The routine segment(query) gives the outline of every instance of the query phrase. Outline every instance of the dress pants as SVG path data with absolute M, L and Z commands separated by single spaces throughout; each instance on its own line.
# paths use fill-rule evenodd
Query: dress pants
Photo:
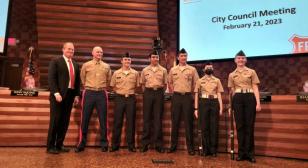
M 151 138 L 156 147 L 162 147 L 162 118 L 164 107 L 164 91 L 162 88 L 157 90 L 149 89 L 145 89 L 143 97 L 143 128 L 142 145 L 145 146 L 150 144 L 151 142 Z
M 237 132 L 238 146 L 238 153 L 240 157 L 253 157 L 254 155 L 254 127 L 256 115 L 256 101 L 255 97 L 253 93 L 236 93 L 233 97 L 233 106 Z
M 213 154 L 217 153 L 218 141 L 218 132 L 219 112 L 219 103 L 217 98 L 215 99 L 200 98 L 199 101 L 199 118 L 201 127 L 202 139 L 203 149 L 205 153 L 209 154 Z
M 193 151 L 194 149 L 193 134 L 193 99 L 192 94 L 188 93 L 184 94 L 174 93 L 172 97 L 171 104 L 171 117 L 172 121 L 171 140 L 171 148 L 177 148 L 178 138 L 178 132 L 180 124 L 181 118 L 183 118 L 185 127 L 186 143 L 188 151 Z
M 107 99 L 106 92 L 104 91 L 99 91 L 85 90 L 84 96 L 83 99 L 84 99 L 83 104 L 83 110 L 81 114 L 81 122 L 79 140 L 79 144 L 76 146 L 79 148 L 84 148 L 86 144 L 88 129 L 89 122 L 94 108 L 95 107 L 96 109 L 100 125 L 100 131 L 101 139 L 100 141 L 101 147 L 108 147 L 107 130 Z
M 130 95 L 127 97 L 123 96 L 125 95 L 120 95 L 116 94 L 115 96 L 114 103 L 115 101 L 114 108 L 114 122 L 112 140 L 112 148 L 118 148 L 120 145 L 123 122 L 124 115 L 126 112 L 126 140 L 128 147 L 135 147 L 135 128 L 136 108 L 136 99 L 135 95 Z
M 62 147 L 69 124 L 70 120 L 70 116 L 74 100 L 75 94 L 74 90 L 69 88 L 65 96 L 60 103 L 56 101 L 56 100 L 54 95 L 50 95 L 50 121 L 48 134 L 47 141 L 47 149 L 58 148 L 58 149 Z

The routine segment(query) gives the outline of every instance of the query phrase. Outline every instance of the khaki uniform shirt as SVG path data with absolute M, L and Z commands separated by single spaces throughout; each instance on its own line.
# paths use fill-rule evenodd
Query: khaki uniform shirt
M 112 86 L 114 91 L 118 94 L 124 95 L 131 94 L 135 94 L 135 90 L 138 86 L 139 88 L 139 73 L 135 70 L 131 68 L 128 70 L 128 74 L 125 74 L 121 67 L 118 71 L 117 69 L 112 76 L 110 84 L 110 86 Z
M 173 91 L 175 92 L 179 92 L 183 93 L 188 92 L 192 92 L 196 82 L 199 78 L 198 74 L 195 68 L 189 65 L 186 65 L 181 67 L 178 65 L 177 65 L 170 70 L 168 78 L 170 84 L 173 85 Z
M 97 89 L 101 88 L 105 88 L 108 86 L 111 79 L 111 71 L 110 66 L 102 61 L 96 62 L 94 59 L 83 64 L 80 75 L 83 86 L 86 87 Z
M 233 71 L 233 72 L 229 74 L 228 83 L 228 87 L 234 88 L 235 90 L 238 89 L 252 89 L 252 85 L 255 84 L 259 84 L 260 82 L 258 77 L 255 71 L 256 70 L 251 69 L 247 67 L 244 67 L 244 68 L 241 72 L 238 68 Z
M 217 78 L 212 75 L 211 76 L 205 75 L 205 76 L 197 80 L 194 92 L 196 93 L 210 95 L 217 95 L 217 93 L 220 93 L 224 91 L 221 83 L 220 79 Z
M 167 70 L 163 67 L 159 65 L 154 68 L 153 67 L 152 65 L 149 65 L 142 70 L 141 75 L 140 84 L 144 85 L 147 88 L 164 88 L 167 83 Z

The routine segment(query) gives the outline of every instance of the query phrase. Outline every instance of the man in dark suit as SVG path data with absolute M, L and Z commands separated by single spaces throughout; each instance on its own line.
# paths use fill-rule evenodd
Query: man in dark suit
M 79 100 L 80 90 L 80 71 L 77 62 L 73 61 L 72 58 L 74 54 L 74 45 L 70 42 L 66 42 L 63 46 L 63 56 L 62 56 L 51 61 L 48 72 L 48 80 L 50 91 L 50 122 L 48 134 L 47 145 L 47 153 L 53 154 L 57 154 L 61 152 L 69 152 L 69 149 L 64 147 L 63 144 L 68 127 L 69 126 L 70 116 L 73 104 L 78 104 Z

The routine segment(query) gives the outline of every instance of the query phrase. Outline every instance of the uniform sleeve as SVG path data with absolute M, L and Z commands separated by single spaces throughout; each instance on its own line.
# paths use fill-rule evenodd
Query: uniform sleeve
M 172 75 L 173 69 L 171 69 L 168 75 L 168 83 L 172 85 L 173 85 L 173 76 Z
M 228 79 L 228 87 L 230 88 L 234 88 L 234 82 L 232 76 L 232 75 L 230 72 Z
M 194 74 L 193 81 L 193 85 L 194 87 L 196 83 L 199 78 L 199 76 L 196 69 L 194 67 Z
M 224 91 L 224 90 L 220 80 L 218 78 L 217 85 L 217 93 L 225 92 Z
M 252 72 L 252 78 L 251 76 L 252 80 L 252 84 L 259 84 L 260 82 L 259 78 L 258 77 L 256 72 L 255 71 L 254 69 Z
M 145 78 L 144 73 L 144 69 L 143 69 L 140 76 L 140 82 L 141 86 L 143 84 L 145 84 Z
M 138 71 L 136 71 L 136 87 L 140 87 L 140 76 Z
M 199 92 L 200 86 L 200 82 L 201 84 L 200 80 L 198 80 L 195 85 L 194 92 L 197 93 Z
M 112 74 L 112 73 L 110 68 L 109 66 L 109 71 L 107 73 L 107 84 L 108 86 L 111 80 Z
M 114 72 L 111 78 L 110 85 L 112 87 L 116 86 L 115 85 L 116 73 Z
M 166 86 L 168 82 L 168 74 L 166 69 L 164 69 L 163 74 L 163 82 Z
M 83 64 L 81 69 L 80 76 L 81 82 L 84 87 L 85 82 L 86 78 L 85 80 L 86 76 L 86 64 Z

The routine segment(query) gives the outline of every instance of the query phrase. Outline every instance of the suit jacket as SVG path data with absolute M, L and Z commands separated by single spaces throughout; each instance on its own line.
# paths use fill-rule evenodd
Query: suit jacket
M 64 100 L 64 97 L 65 99 L 68 88 L 69 82 L 69 73 L 67 65 L 62 55 L 60 58 L 57 58 L 51 61 L 48 72 L 48 80 L 50 91 L 50 95 L 53 96 L 55 92 L 59 92 Z M 75 77 L 75 84 L 74 88 L 75 96 L 79 96 L 80 94 L 80 71 L 78 63 L 73 60 L 72 61 L 74 67 Z

